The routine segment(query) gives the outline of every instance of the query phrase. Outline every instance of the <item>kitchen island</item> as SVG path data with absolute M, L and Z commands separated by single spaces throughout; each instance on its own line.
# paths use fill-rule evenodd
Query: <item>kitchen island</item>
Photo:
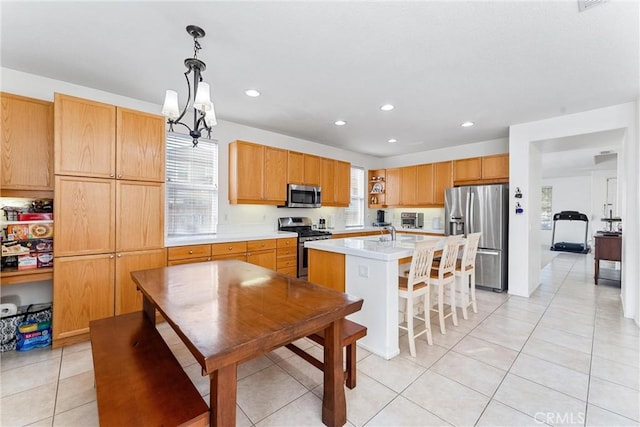
M 309 248 L 309 281 L 343 291 L 350 295 L 364 300 L 362 310 L 349 316 L 350 320 L 360 323 L 368 328 L 367 336 L 361 339 L 358 344 L 367 350 L 387 359 L 391 359 L 399 354 L 398 276 L 401 271 L 408 269 L 416 242 L 426 240 L 443 240 L 442 237 L 432 236 L 397 234 L 397 240 L 391 241 L 389 236 L 373 236 L 305 242 L 305 247 Z

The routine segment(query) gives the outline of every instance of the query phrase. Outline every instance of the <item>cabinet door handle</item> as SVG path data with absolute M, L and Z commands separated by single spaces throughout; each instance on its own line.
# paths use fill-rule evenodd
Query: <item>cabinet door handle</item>
M 231 251 L 233 248 L 232 246 L 229 246 L 228 249 L 229 250 Z
M 117 178 L 120 179 L 122 178 L 122 175 L 120 174 L 118 174 Z
M 117 254 L 117 257 L 120 258 L 121 258 L 122 254 Z
M 189 254 L 193 254 L 193 251 L 191 250 L 189 250 Z
M 114 258 L 114 255 L 110 255 L 109 258 L 112 259 Z
M 110 173 L 109 175 L 111 178 L 115 177 L 115 174 L 114 173 Z

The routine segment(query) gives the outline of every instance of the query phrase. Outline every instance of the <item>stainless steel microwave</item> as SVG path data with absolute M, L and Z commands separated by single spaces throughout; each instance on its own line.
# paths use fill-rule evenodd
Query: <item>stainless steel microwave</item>
M 295 184 L 289 184 L 287 190 L 287 196 L 286 207 L 297 208 L 321 208 L 321 187 L 317 186 L 311 186 Z

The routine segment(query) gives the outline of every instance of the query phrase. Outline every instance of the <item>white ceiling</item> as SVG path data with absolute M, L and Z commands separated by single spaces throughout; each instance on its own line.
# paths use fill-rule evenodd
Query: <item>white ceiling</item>
M 376 156 L 389 156 L 507 137 L 509 125 L 543 119 L 636 100 L 639 92 L 639 14 L 637 1 L 613 0 L 579 13 L 577 1 L 464 1 L 238 2 L 97 2 L 12 2 L 3 0 L 1 6 L 1 66 L 61 80 L 158 104 L 160 110 L 165 88 L 177 89 L 183 103 L 186 95 L 183 59 L 192 55 L 192 40 L 185 31 L 186 25 L 196 24 L 207 30 L 199 57 L 207 63 L 204 79 L 210 83 L 219 118 Z M 248 88 L 257 88 L 264 94 L 258 98 L 247 98 L 242 92 Z M 378 110 L 384 102 L 397 106 L 391 113 Z M 462 128 L 458 125 L 467 119 L 478 123 L 472 128 Z M 346 127 L 333 126 L 336 118 L 348 121 Z M 386 143 L 389 138 L 397 138 L 398 144 Z

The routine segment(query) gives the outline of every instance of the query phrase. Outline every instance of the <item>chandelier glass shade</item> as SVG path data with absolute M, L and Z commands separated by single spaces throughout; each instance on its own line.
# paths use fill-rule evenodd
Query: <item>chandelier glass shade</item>
M 183 61 L 188 70 L 184 73 L 188 89 L 188 98 L 182 112 L 179 107 L 177 91 L 167 89 L 161 113 L 166 117 L 171 132 L 175 124 L 186 128 L 193 140 L 193 146 L 196 147 L 203 132 L 206 131 L 209 138 L 211 137 L 211 128 L 217 124 L 213 102 L 211 101 L 209 84 L 203 81 L 202 73 L 206 68 L 206 64 L 197 57 L 198 51 L 202 49 L 198 39 L 204 37 L 205 33 L 203 29 L 193 25 L 188 25 L 185 30 L 194 38 L 194 56 Z M 189 107 L 193 108 L 193 125 L 191 126 L 182 121 Z M 193 83 L 189 80 L 191 76 Z

